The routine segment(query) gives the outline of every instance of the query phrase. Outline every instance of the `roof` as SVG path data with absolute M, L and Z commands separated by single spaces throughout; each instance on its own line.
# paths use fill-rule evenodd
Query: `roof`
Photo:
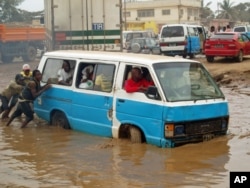
M 118 52 L 95 51 L 74 50 L 61 50 L 59 51 L 46 52 L 43 56 L 50 56 L 55 58 L 58 57 L 68 59 L 66 58 L 83 59 L 90 59 L 94 60 L 96 59 L 100 60 L 113 61 L 120 61 L 133 63 L 142 64 L 140 65 L 146 64 L 150 65 L 151 64 L 165 62 L 170 62 L 168 63 L 177 62 L 195 62 L 200 63 L 197 61 L 191 60 L 180 58 L 182 57 L 174 57 L 157 55 L 139 54 L 128 53 Z

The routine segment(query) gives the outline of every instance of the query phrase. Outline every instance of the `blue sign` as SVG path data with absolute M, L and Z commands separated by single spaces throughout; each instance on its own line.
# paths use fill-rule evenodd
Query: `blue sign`
M 104 30 L 104 24 L 102 23 L 93 23 L 92 26 L 92 30 Z

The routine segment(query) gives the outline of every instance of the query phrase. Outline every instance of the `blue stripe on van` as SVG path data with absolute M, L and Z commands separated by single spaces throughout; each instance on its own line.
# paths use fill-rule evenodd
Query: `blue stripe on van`
M 188 105 L 176 107 L 168 107 L 164 108 L 164 116 L 167 122 L 177 122 L 194 121 L 198 120 L 214 118 L 228 116 L 228 104 L 225 102 L 218 102 L 220 103 L 208 104 L 192 105 L 188 106 Z

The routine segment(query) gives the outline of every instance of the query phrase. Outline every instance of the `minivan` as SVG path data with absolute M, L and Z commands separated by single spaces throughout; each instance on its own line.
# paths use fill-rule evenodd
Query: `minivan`
M 185 24 L 170 24 L 166 25 L 163 25 L 160 32 L 159 40 L 161 51 L 163 54 L 172 56 L 179 55 L 184 57 L 185 59 L 188 55 L 191 58 L 193 58 L 195 54 L 199 54 L 201 51 L 201 47 L 199 33 L 197 29 L 197 26 Z
M 234 32 L 237 32 L 246 33 L 249 38 L 250 38 L 250 25 L 243 25 L 241 26 L 235 26 L 233 29 Z
M 226 135 L 228 128 L 229 118 L 228 103 L 224 95 L 207 70 L 200 62 L 181 58 L 170 57 L 155 55 L 137 54 L 117 52 L 85 51 L 78 51 L 71 50 L 67 51 L 62 51 L 46 52 L 41 59 L 38 68 L 43 75 L 41 85 L 52 83 L 52 87 L 41 94 L 34 102 L 34 110 L 37 116 L 54 125 L 90 134 L 112 138 L 119 138 L 128 139 L 133 143 L 146 143 L 161 147 L 173 147 L 187 143 L 201 141 L 206 141 L 220 135 Z M 139 68 L 142 77 L 149 80 L 154 83 L 144 92 L 127 92 L 124 87 L 131 78 L 131 70 L 135 67 Z M 71 68 L 74 73 L 72 82 L 70 86 L 61 85 L 56 82 L 57 72 L 61 67 L 64 60 L 70 61 Z M 93 83 L 86 88 L 80 87 L 82 81 L 83 73 L 87 68 L 91 74 L 89 78 Z M 103 82 L 103 87 L 95 87 L 100 85 L 100 77 Z

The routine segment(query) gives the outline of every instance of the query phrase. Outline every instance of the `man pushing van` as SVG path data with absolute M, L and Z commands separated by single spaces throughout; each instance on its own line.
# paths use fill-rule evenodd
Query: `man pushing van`
M 51 87 L 51 84 L 48 84 L 43 87 L 40 86 L 40 82 L 42 78 L 42 75 L 39 70 L 34 70 L 32 74 L 32 76 L 33 78 L 28 82 L 26 86 L 22 91 L 19 97 L 18 104 L 17 108 L 11 116 L 9 120 L 6 125 L 7 126 L 17 117 L 21 116 L 23 112 L 26 116 L 26 117 L 25 121 L 22 124 L 21 128 L 24 128 L 28 123 L 34 119 L 33 113 L 34 113 L 32 108 L 30 104 L 31 103 L 43 92 Z

